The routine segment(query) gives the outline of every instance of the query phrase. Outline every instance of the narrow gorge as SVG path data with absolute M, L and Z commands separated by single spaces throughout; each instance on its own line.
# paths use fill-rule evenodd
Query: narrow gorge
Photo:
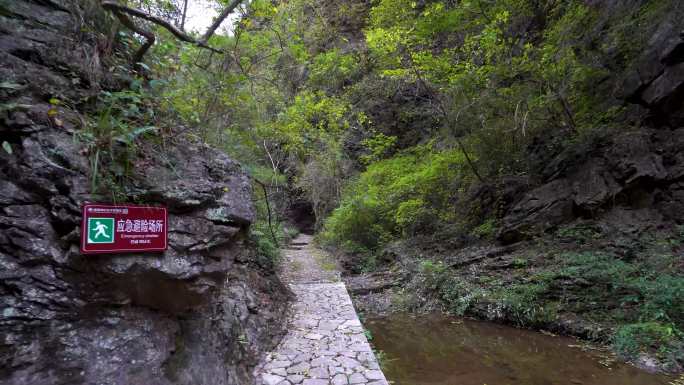
M 0 0 L 0 385 L 96 384 L 100 385 L 341 385 L 362 384 L 427 385 L 683 385 L 684 377 L 684 2 L 675 0 Z

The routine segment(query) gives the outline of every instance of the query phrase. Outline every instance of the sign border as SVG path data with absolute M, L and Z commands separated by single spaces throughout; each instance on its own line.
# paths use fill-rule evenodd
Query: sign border
M 82 204 L 81 213 L 81 230 L 80 251 L 82 255 L 93 254 L 116 254 L 125 253 L 148 252 L 165 252 L 168 248 L 168 208 L 159 206 L 139 205 L 132 204 L 120 205 L 101 203 L 91 203 L 87 202 Z M 165 227 L 164 236 L 164 248 L 149 248 L 127 249 L 122 249 L 114 251 L 110 250 L 87 250 L 86 245 L 86 234 L 84 230 L 87 229 L 86 225 L 86 209 L 89 207 L 96 207 L 99 206 L 104 206 L 110 208 L 121 208 L 132 207 L 146 209 L 162 209 L 164 212 Z

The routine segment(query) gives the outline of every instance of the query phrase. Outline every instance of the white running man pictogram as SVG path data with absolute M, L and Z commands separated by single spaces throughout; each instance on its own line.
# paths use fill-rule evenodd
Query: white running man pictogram
M 100 222 L 101 221 L 95 221 L 96 225 L 94 229 L 96 232 L 94 236 L 95 239 L 100 238 L 98 237 L 103 236 L 106 238 L 110 238 L 110 237 L 106 232 L 108 228 L 109 227 L 105 225 Z

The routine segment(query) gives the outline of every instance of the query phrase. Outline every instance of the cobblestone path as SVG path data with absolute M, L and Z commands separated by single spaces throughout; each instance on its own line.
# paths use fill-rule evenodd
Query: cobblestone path
M 288 322 L 288 332 L 276 349 L 267 355 L 255 369 L 256 385 L 345 385 L 350 384 L 388 385 L 367 340 L 344 284 L 339 279 L 339 274 L 334 263 L 318 250 L 310 246 L 311 236 L 300 235 L 286 252 L 281 278 L 288 284 L 296 296 Z

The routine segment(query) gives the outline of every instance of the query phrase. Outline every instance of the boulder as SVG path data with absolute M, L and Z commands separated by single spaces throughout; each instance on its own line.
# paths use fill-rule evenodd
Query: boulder
M 528 192 L 510 211 L 504 219 L 504 223 L 497 237 L 504 243 L 513 243 L 527 238 L 573 218 L 573 211 L 572 186 L 567 179 L 560 179 L 541 186 Z

